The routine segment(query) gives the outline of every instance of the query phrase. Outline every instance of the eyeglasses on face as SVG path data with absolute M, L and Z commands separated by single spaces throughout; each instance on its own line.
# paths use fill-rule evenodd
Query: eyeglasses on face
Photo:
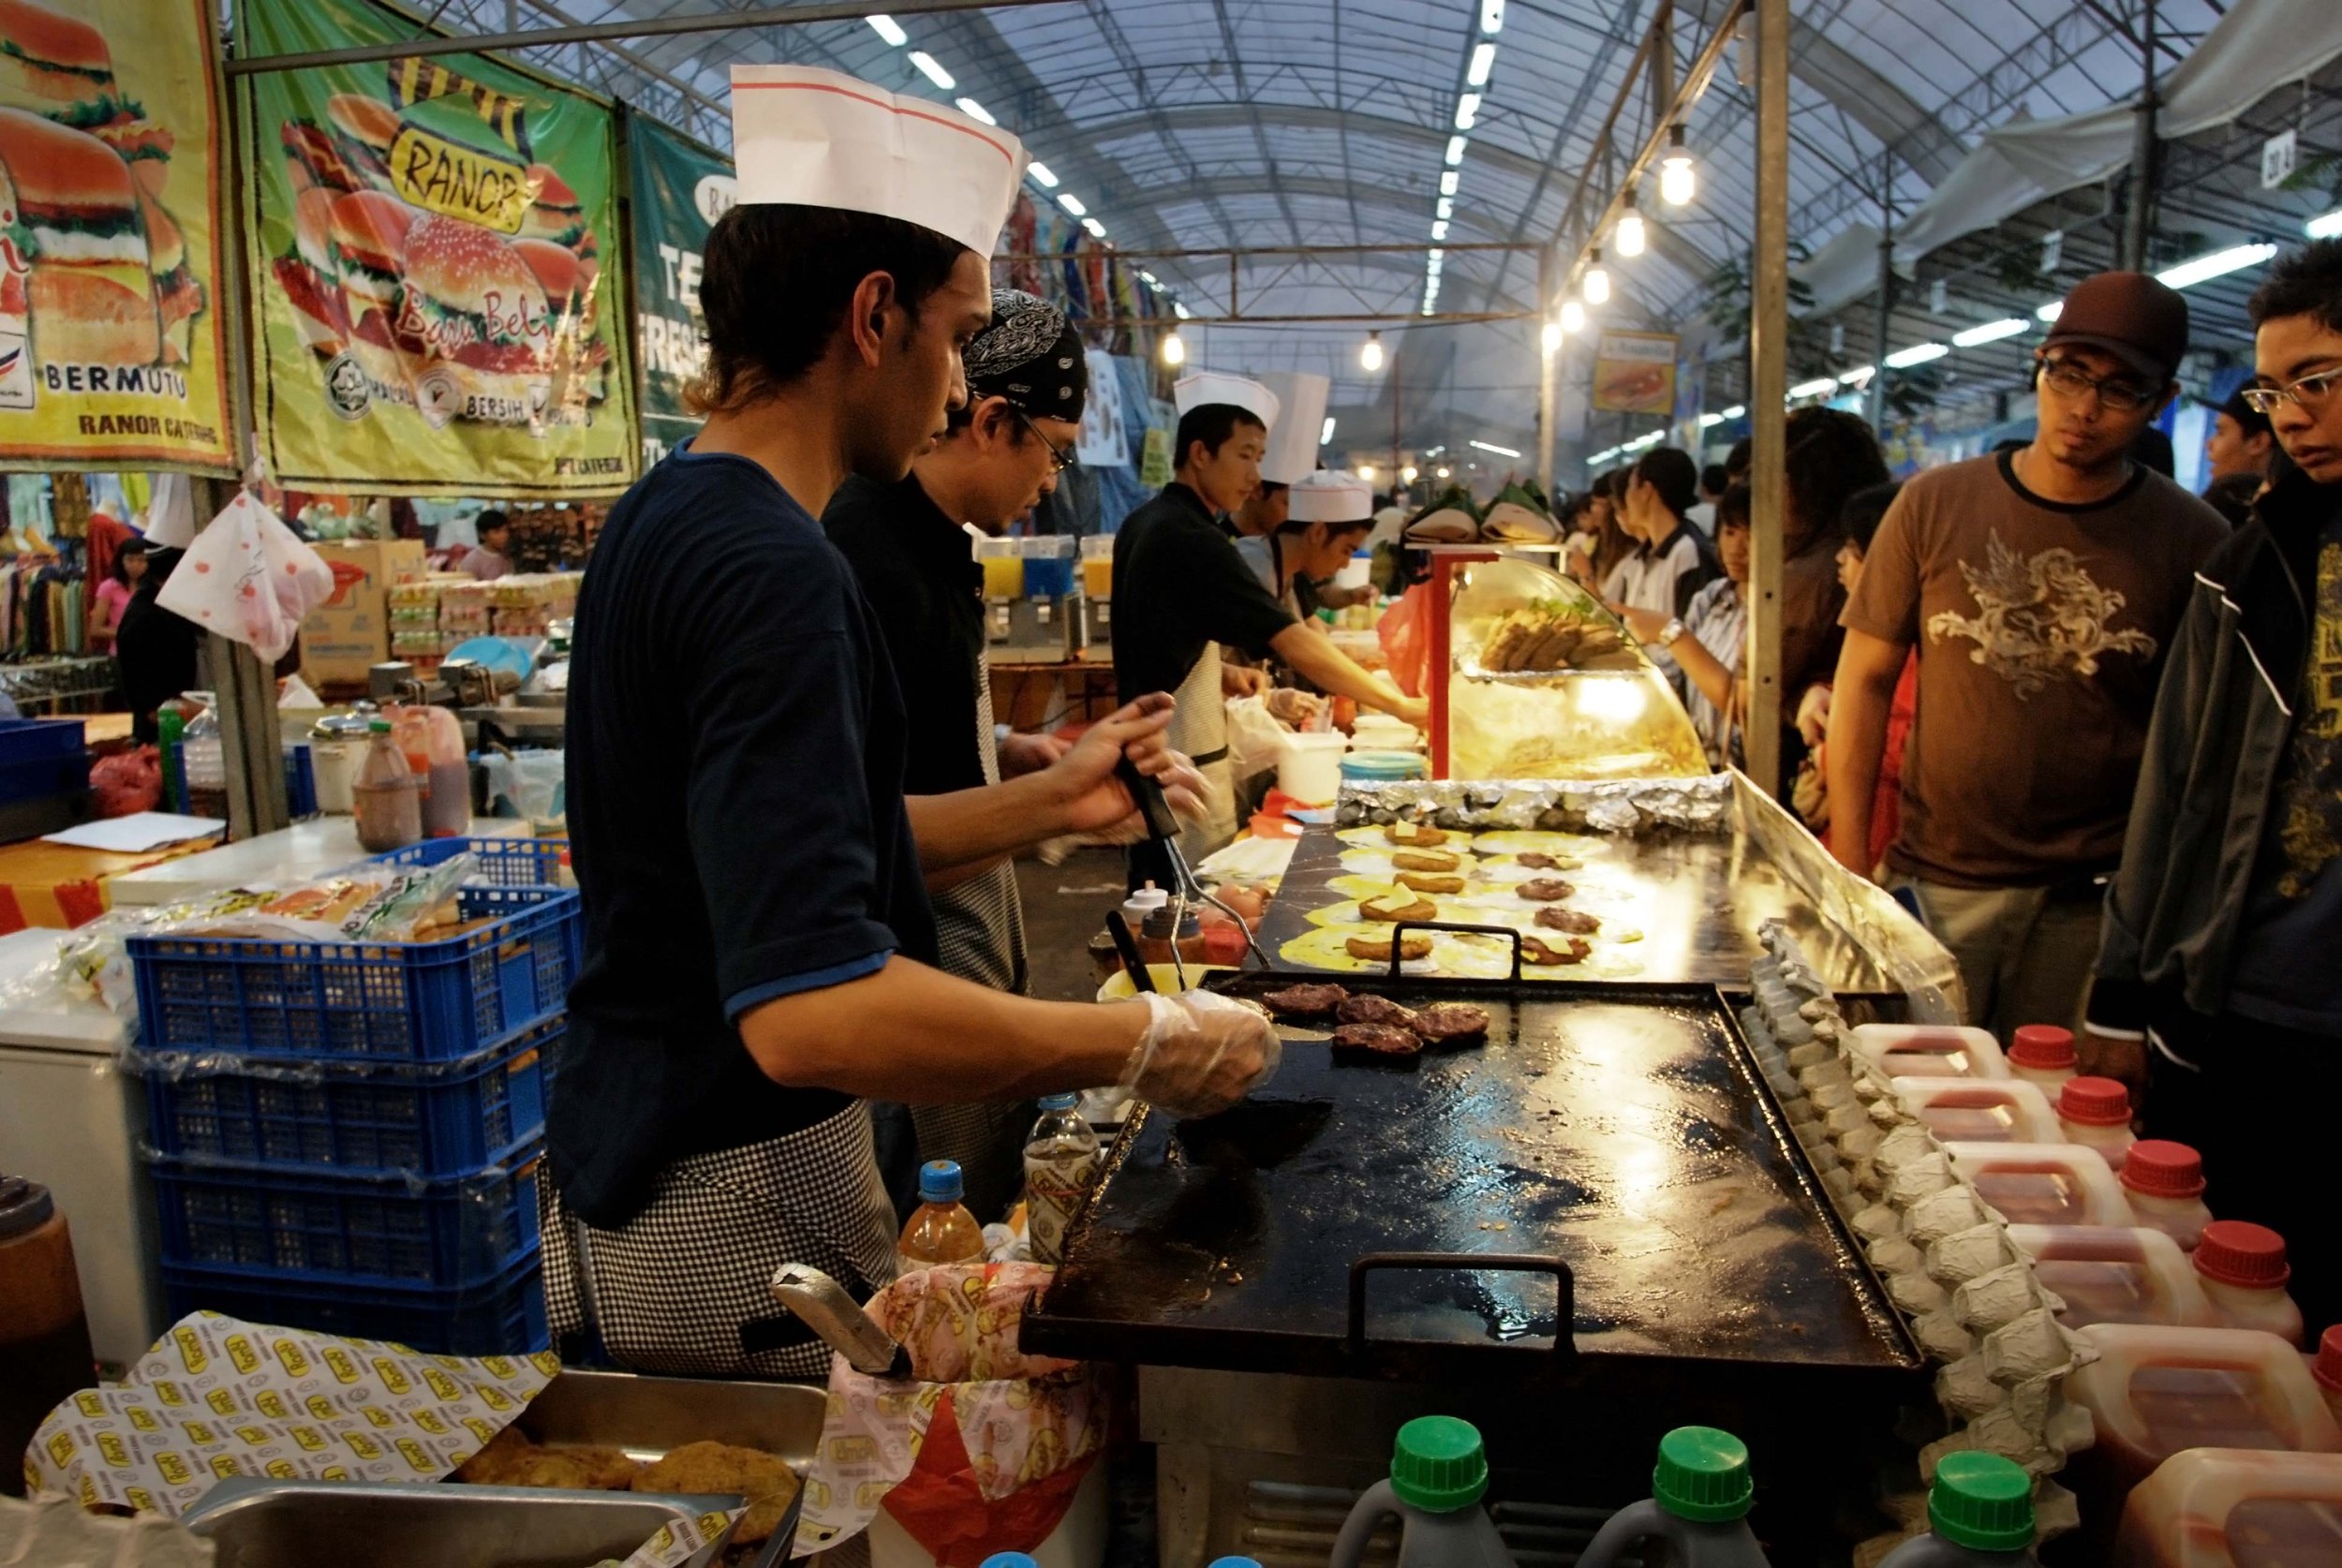
M 1076 464 L 1077 457 L 1075 451 L 1060 448 L 1043 434 L 1033 420 L 1023 409 L 1015 409 L 1017 418 L 1027 429 L 1049 452 L 1052 465 L 1052 473 L 1061 475 Z
M 2321 407 L 2333 394 L 2337 382 L 2342 382 L 2342 365 L 2311 374 L 2281 386 L 2257 386 L 2244 389 L 2242 395 L 2250 407 L 2264 416 L 2271 415 L 2289 402 L 2310 411 Z
M 2064 396 L 2076 399 L 2095 392 L 2102 407 L 2112 412 L 2131 412 L 2150 406 L 2159 394 L 2160 389 L 2144 386 L 2135 380 L 2123 377 L 2096 377 L 2073 361 L 2059 358 L 2046 358 L 2038 362 L 2041 379 Z

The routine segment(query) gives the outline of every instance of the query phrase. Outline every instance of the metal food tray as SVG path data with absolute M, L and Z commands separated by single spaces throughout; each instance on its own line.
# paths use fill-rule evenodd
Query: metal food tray
M 1722 996 L 1713 986 L 1475 983 L 1344 977 L 1348 989 L 1416 1005 L 1469 999 L 1492 1014 L 1488 1043 L 1391 1063 L 1294 1041 L 1270 1088 L 1222 1117 L 1180 1123 L 1153 1111 L 1134 1117 L 1110 1152 L 1096 1193 L 1072 1231 L 1060 1278 L 1023 1328 L 1029 1352 L 1160 1366 L 1441 1382 L 1563 1383 L 1624 1397 L 1750 1405 L 1833 1390 L 1836 1400 L 1890 1404 L 1923 1387 L 1920 1356 L 1795 1142 Z M 1245 998 L 1316 975 L 1216 974 L 1210 988 Z
M 1743 835 L 1728 831 L 1603 836 L 1608 854 L 1582 871 L 1556 873 L 1572 880 L 1630 890 L 1642 939 L 1633 949 L 1643 971 L 1627 984 L 1712 984 L 1745 990 L 1751 963 L 1764 953 L 1758 931 L 1766 921 L 1783 921 L 1833 992 L 1851 998 L 1901 998 L 1903 992 L 1851 937 L 1823 916 L 1762 848 Z M 1310 929 L 1309 912 L 1348 900 L 1328 884 L 1345 871 L 1339 858 L 1347 849 L 1331 827 L 1314 826 L 1305 831 L 1259 931 L 1259 945 L 1274 966 L 1343 977 L 1352 971 L 1323 970 L 1282 958 L 1282 945 Z M 1430 894 L 1444 922 L 1475 923 L 1474 912 L 1447 906 Z M 1528 978 L 1541 984 L 1570 975 L 1567 968 L 1530 970 Z M 1472 830 L 1458 830 L 1453 838 L 1465 840 Z M 1426 975 L 1444 986 L 1457 982 Z

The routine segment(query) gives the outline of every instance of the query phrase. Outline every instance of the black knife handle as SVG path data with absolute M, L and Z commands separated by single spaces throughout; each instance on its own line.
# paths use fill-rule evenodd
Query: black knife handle
M 1176 839 L 1182 829 L 1161 785 L 1142 773 L 1126 755 L 1118 762 L 1114 775 L 1123 784 L 1146 823 L 1150 840 L 1159 842 Z

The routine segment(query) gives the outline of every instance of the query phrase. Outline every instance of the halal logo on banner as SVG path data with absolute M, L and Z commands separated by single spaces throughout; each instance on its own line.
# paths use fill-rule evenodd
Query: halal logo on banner
M 737 181 L 733 175 L 711 172 L 699 180 L 694 191 L 694 204 L 702 219 L 712 227 L 723 214 L 737 204 Z
M 531 156 L 524 100 L 490 88 L 424 59 L 411 58 L 390 62 L 390 90 L 401 109 L 444 97 L 467 97 L 482 118 L 503 141 L 511 156 L 457 141 L 408 121 L 404 122 L 393 141 L 387 163 L 396 193 L 414 206 L 507 233 L 518 232 L 536 195 L 528 166 Z

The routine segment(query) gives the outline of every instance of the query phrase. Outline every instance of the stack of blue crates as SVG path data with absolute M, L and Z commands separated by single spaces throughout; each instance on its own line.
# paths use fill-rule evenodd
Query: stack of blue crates
M 328 943 L 189 936 L 146 936 L 130 939 L 148 1086 L 165 1281 L 173 1316 L 201 1308 L 275 1324 L 402 1342 L 433 1354 L 511 1353 L 545 1345 L 537 1198 L 550 1057 L 558 1045 L 582 940 L 578 895 L 558 886 L 561 841 L 445 838 L 380 857 L 393 865 L 430 865 L 469 851 L 477 865 L 458 896 L 467 930 L 437 941 Z

